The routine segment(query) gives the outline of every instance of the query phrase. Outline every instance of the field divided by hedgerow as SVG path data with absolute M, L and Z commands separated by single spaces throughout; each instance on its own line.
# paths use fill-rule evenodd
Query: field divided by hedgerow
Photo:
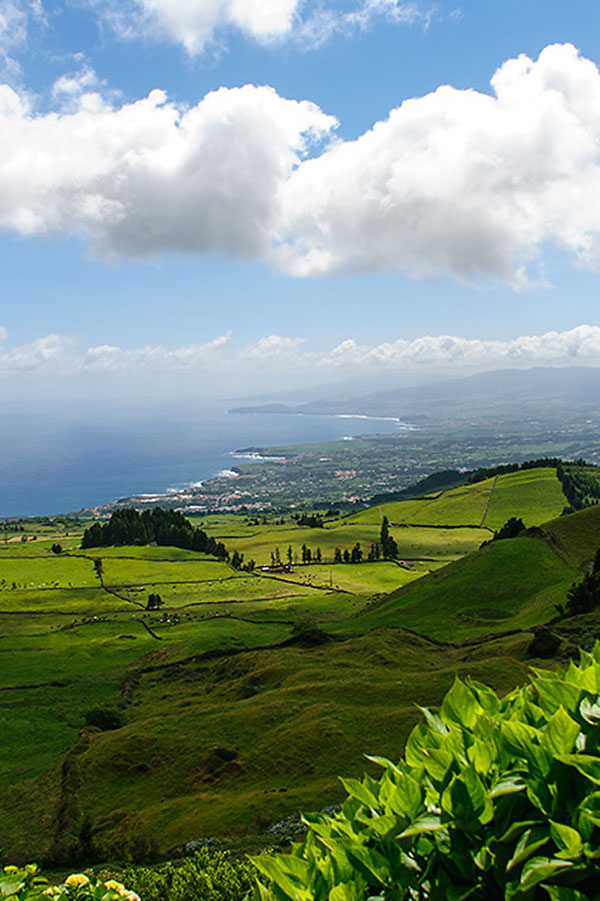
M 364 752 L 396 756 L 417 715 L 415 703 L 435 705 L 458 672 L 470 673 L 504 692 L 525 678 L 531 634 L 526 632 L 474 647 L 461 647 L 460 640 L 542 622 L 593 554 L 589 551 L 598 535 L 597 508 L 545 524 L 543 535 L 500 541 L 477 552 L 490 530 L 475 528 L 391 526 L 406 566 L 390 562 L 332 565 L 333 550 L 361 543 L 364 553 L 379 536 L 382 516 L 378 508 L 326 523 L 324 529 L 303 527 L 290 520 L 257 524 L 243 517 L 209 517 L 202 523 L 207 532 L 257 562 L 257 572 L 247 573 L 191 552 L 165 547 L 96 548 L 79 553 L 77 536 L 48 533 L 34 541 L 0 544 L 0 578 L 19 573 L 19 588 L 0 588 L 0 653 L 2 657 L 0 760 L 0 843 L 8 854 L 50 853 L 57 837 L 70 842 L 75 855 L 85 822 L 89 822 L 100 855 L 134 856 L 137 842 L 156 843 L 162 853 L 201 835 L 239 835 L 258 842 L 267 825 L 299 809 L 314 809 L 341 797 L 338 774 L 356 775 L 364 769 Z M 446 497 L 445 514 L 457 517 L 469 509 L 473 522 L 488 499 L 493 479 Z M 284 562 L 290 545 L 294 560 L 304 545 L 321 548 L 326 562 L 319 565 L 292 564 L 293 572 L 262 572 L 277 547 Z M 493 515 L 524 516 L 516 501 L 535 507 L 535 493 L 549 487 L 544 480 L 520 493 L 508 483 Z M 98 707 L 119 711 L 123 725 L 109 730 L 83 730 L 87 712 Z M 295 629 L 303 622 L 320 627 L 306 644 Z M 57 774 L 65 764 L 72 777 L 69 800 Z M 161 596 L 160 610 L 144 611 L 150 592 Z M 51 543 L 58 538 L 68 553 L 52 554 Z M 434 643 L 434 638 L 449 638 L 448 647 Z

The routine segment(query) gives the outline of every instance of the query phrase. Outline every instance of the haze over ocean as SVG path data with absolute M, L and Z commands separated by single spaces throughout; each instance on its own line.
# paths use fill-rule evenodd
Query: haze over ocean
M 232 457 L 231 452 L 244 447 L 286 445 L 339 439 L 351 435 L 398 432 L 398 424 L 390 421 L 316 416 L 226 414 L 230 404 L 176 407 L 69 410 L 68 414 L 58 415 L 56 410 L 40 411 L 34 417 L 14 411 L 3 414 L 5 440 L 0 465 L 0 517 L 55 515 L 109 502 L 128 495 L 160 493 L 214 476 L 233 465 L 251 461 Z

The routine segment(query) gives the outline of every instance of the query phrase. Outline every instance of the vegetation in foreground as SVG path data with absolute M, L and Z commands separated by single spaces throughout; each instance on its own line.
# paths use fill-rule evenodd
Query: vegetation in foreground
M 600 643 L 591 654 L 582 652 L 580 665 L 571 664 L 566 672 L 537 671 L 530 684 L 499 699 L 495 692 L 472 679 L 456 680 L 438 710 L 423 709 L 424 719 L 412 730 L 399 765 L 385 758 L 372 758 L 384 771 L 380 778 L 342 779 L 348 797 L 338 814 L 307 817 L 310 829 L 305 841 L 287 854 L 259 857 L 255 862 L 265 881 L 255 890 L 256 901 L 310 901 L 377 898 L 396 901 L 411 899 L 492 901 L 496 899 L 570 901 L 599 897 L 600 815 Z
M 498 474 L 467 488 L 417 501 L 419 514 L 434 502 L 453 509 L 454 522 L 415 523 L 414 516 L 387 515 L 387 503 L 350 517 L 323 517 L 322 522 L 225 516 L 193 523 L 229 549 L 258 560 L 255 572 L 238 571 L 225 561 L 189 549 L 157 545 L 80 548 L 81 530 L 63 522 L 34 534 L 30 524 L 0 545 L 0 624 L 5 637 L 0 702 L 6 727 L 0 735 L 0 754 L 7 763 L 0 774 L 1 842 L 13 860 L 41 859 L 66 864 L 114 858 L 142 861 L 176 853 L 187 841 L 221 835 L 239 849 L 273 843 L 268 828 L 299 809 L 314 810 L 342 799 L 337 774 L 359 774 L 365 752 L 395 756 L 417 719 L 415 704 L 437 705 L 456 673 L 475 677 L 505 694 L 524 679 L 531 660 L 567 655 L 597 629 L 598 610 L 551 625 L 551 652 L 537 638 L 539 627 L 556 616 L 555 603 L 591 565 L 598 545 L 598 507 L 543 523 L 537 507 L 557 517 L 566 503 L 553 470 L 532 472 Z M 334 565 L 335 548 L 378 541 L 386 514 L 400 559 Z M 478 525 L 497 500 L 501 515 L 520 516 L 529 530 L 523 535 L 476 550 L 494 532 Z M 321 564 L 302 564 L 302 546 L 321 547 Z M 284 561 L 291 546 L 291 572 L 270 565 L 276 546 Z

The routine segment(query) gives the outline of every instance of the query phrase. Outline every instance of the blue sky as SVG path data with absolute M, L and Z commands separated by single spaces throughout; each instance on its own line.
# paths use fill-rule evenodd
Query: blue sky
M 242 389 L 272 385 L 284 368 L 292 381 L 324 381 L 362 372 L 457 372 L 509 365 L 600 364 L 598 293 L 600 265 L 600 84 L 598 43 L 600 8 L 597 2 L 403 2 L 393 0 L 129 0 L 125 2 L 0 0 L 0 44 L 3 86 L 0 90 L 0 372 L 12 391 L 17 379 L 33 394 L 54 380 L 130 385 L 138 379 L 163 373 L 169 385 L 205 374 Z

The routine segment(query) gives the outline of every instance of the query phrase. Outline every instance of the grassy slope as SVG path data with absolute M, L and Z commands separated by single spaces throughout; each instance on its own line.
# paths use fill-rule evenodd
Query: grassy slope
M 469 672 L 504 691 L 525 677 L 527 634 L 493 642 L 493 649 L 442 648 L 392 627 L 401 624 L 438 636 L 448 623 L 455 635 L 466 637 L 540 620 L 586 560 L 598 528 L 597 509 L 548 524 L 546 537 L 505 541 L 439 570 L 439 565 L 474 549 L 490 532 L 476 529 L 393 528 L 403 557 L 418 560 L 411 571 L 392 564 L 297 567 L 291 576 L 246 575 L 188 552 L 165 548 L 124 548 L 95 550 L 89 557 L 101 557 L 105 576 L 126 598 L 143 603 L 147 592 L 158 590 L 169 608 L 147 620 L 162 640 L 153 639 L 140 624 L 140 608 L 101 590 L 91 560 L 50 556 L 49 540 L 0 547 L 0 567 L 35 585 L 0 591 L 4 691 L 0 692 L 0 758 L 9 762 L 0 773 L 0 843 L 10 855 L 48 847 L 60 803 L 58 769 L 67 749 L 75 747 L 85 710 L 97 704 L 125 704 L 126 726 L 113 732 L 92 734 L 76 759 L 81 785 L 75 789 L 71 829 L 76 834 L 84 814 L 92 819 L 98 845 L 121 850 L 137 834 L 158 838 L 162 850 L 200 835 L 255 831 L 298 808 L 318 807 L 341 794 L 336 774 L 361 772 L 366 752 L 396 756 L 415 717 L 415 703 L 435 704 L 457 672 Z M 299 551 L 303 543 L 329 550 L 377 538 L 381 514 L 377 508 L 362 514 L 313 530 L 286 525 L 251 526 L 231 517 L 213 518 L 208 531 L 266 564 L 275 545 L 284 556 L 288 544 Z M 286 647 L 211 660 L 190 659 L 206 650 L 251 648 L 288 639 L 293 622 L 306 615 L 341 625 L 346 638 L 318 648 Z M 489 496 L 491 483 L 445 493 L 444 518 L 476 520 Z M 499 515 L 522 515 L 526 489 L 497 480 Z M 398 590 L 383 604 L 356 616 L 370 596 L 391 591 L 429 568 L 437 571 Z M 552 480 L 541 480 L 526 502 L 535 513 L 536 496 L 546 510 Z M 60 589 L 38 589 L 50 566 Z M 507 583 L 526 593 L 525 604 L 500 589 Z M 236 751 L 236 758 L 223 766 L 215 747 Z M 163 669 L 140 672 L 145 667 L 172 663 Z M 93 614 L 107 617 L 105 622 L 90 621 Z M 440 618 L 441 598 L 449 615 Z M 71 535 L 60 543 L 75 545 Z
M 529 536 L 490 543 L 478 553 L 466 557 L 393 593 L 380 605 L 358 617 L 348 628 L 356 632 L 383 626 L 404 626 L 437 638 L 454 640 L 494 631 L 528 627 L 546 621 L 555 615 L 554 604 L 564 601 L 567 590 L 585 564 L 591 562 L 600 542 L 600 507 L 594 507 L 579 513 L 552 521 Z
M 567 502 L 554 469 L 541 468 L 522 471 L 501 476 L 497 480 L 483 524 L 489 528 L 497 530 L 512 516 L 519 515 L 527 527 L 538 525 L 560 515 Z M 515 510 L 521 511 L 515 515 Z

